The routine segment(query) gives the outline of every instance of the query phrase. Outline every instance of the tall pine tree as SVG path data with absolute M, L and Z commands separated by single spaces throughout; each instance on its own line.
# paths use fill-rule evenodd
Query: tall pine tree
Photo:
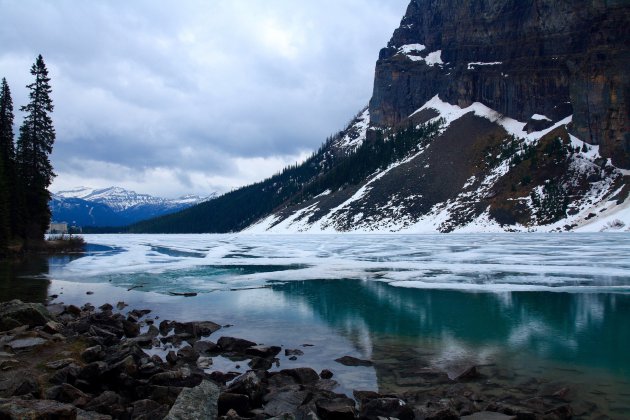
M 50 115 L 54 109 L 50 95 L 52 91 L 49 83 L 50 79 L 43 59 L 40 54 L 31 68 L 31 74 L 35 77 L 35 81 L 27 86 L 30 91 L 28 105 L 21 107 L 21 111 L 27 113 L 21 127 L 17 144 L 16 159 L 18 170 L 18 184 L 23 196 L 22 201 L 24 222 L 20 235 L 26 240 L 42 240 L 49 225 L 51 215 L 49 207 L 50 194 L 48 188 L 54 176 L 53 169 L 49 159 L 55 139 L 55 132 Z
M 0 251 L 8 245 L 9 240 L 12 235 L 12 218 L 13 208 L 11 198 L 16 180 L 15 173 L 15 155 L 13 125 L 14 116 L 13 111 L 13 105 L 10 90 L 5 78 L 3 78 L 0 87 Z

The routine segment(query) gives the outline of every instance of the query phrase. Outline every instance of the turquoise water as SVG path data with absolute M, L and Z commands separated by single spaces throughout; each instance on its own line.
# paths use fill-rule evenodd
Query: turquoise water
M 231 335 L 305 351 L 295 362 L 281 356 L 279 368 L 302 366 L 333 370 L 341 392 L 363 389 L 405 393 L 419 387 L 408 376 L 420 367 L 434 367 L 454 376 L 470 365 L 478 365 L 496 389 L 509 389 L 535 381 L 537 390 L 570 388 L 576 410 L 590 413 L 582 418 L 603 414 L 616 418 L 628 418 L 630 411 L 630 304 L 628 258 L 630 239 L 626 236 L 528 236 L 472 237 L 467 241 L 463 237 L 415 238 L 326 237 L 314 238 L 195 236 L 174 236 L 93 238 L 103 244 L 122 243 L 120 250 L 103 249 L 79 260 L 51 260 L 43 269 L 44 279 L 35 267 L 21 280 L 32 288 L 33 282 L 41 286 L 35 296 L 59 295 L 57 302 L 98 304 L 125 301 L 133 308 L 149 307 L 159 319 L 208 320 L 231 325 L 212 336 Z M 333 360 L 345 355 L 372 359 L 374 367 L 344 367 Z M 247 365 L 217 358 L 215 368 L 245 371 Z M 3 298 L 20 282 L 6 276 L 0 282 Z M 167 295 L 171 292 L 194 291 L 199 295 L 188 298 Z M 437 277 L 438 287 L 427 284 Z M 345 275 L 331 278 L 336 271 Z

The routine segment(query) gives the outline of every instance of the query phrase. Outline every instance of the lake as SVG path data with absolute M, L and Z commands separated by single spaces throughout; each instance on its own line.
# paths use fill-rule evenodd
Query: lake
M 487 376 L 486 387 L 507 388 L 570 389 L 578 401 L 576 409 L 623 419 L 630 411 L 630 257 L 630 234 L 567 234 L 379 235 L 85 235 L 91 250 L 86 256 L 42 259 L 16 266 L 0 268 L 0 298 L 42 301 L 49 295 L 58 295 L 56 302 L 97 305 L 125 301 L 132 308 L 150 308 L 159 319 L 210 320 L 229 326 L 211 336 L 231 335 L 305 352 L 295 361 L 281 355 L 279 368 L 303 366 L 332 369 L 343 393 L 358 389 L 401 393 L 418 386 L 408 374 L 421 367 L 439 368 L 453 377 L 469 366 L 478 365 Z M 344 354 L 374 360 L 373 367 L 346 367 L 333 361 Z M 218 358 L 214 369 L 246 370 L 246 364 Z M 194 297 L 173 296 L 169 293 L 196 292 Z

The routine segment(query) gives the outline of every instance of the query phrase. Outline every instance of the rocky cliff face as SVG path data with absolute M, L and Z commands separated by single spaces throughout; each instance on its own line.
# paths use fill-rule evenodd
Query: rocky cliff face
M 554 123 L 573 113 L 572 133 L 591 144 L 601 145 L 600 153 L 619 167 L 630 168 L 630 48 L 630 4 L 625 0 L 599 1 L 579 0 L 412 0 L 406 14 L 387 47 L 382 50 L 377 63 L 373 97 L 370 103 L 371 123 L 376 126 L 391 127 L 402 122 L 413 112 L 437 94 L 444 100 L 464 108 L 478 101 L 506 116 L 526 122 L 535 114 L 548 116 Z
M 310 159 L 265 181 L 236 190 L 204 205 L 136 227 L 138 232 L 227 232 L 246 229 L 251 232 L 489 232 L 512 231 L 630 231 L 630 169 L 629 101 L 630 3 L 626 0 L 411 0 L 406 14 L 386 48 L 382 49 L 377 63 L 373 95 L 368 109 L 360 112 L 345 130 L 328 139 Z

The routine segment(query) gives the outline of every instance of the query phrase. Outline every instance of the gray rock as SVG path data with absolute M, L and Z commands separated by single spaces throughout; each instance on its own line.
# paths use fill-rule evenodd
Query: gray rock
M 360 418 L 367 420 L 377 420 L 381 417 L 393 417 L 402 420 L 411 420 L 415 417 L 412 409 L 403 401 L 397 398 L 378 398 L 365 401 L 361 406 L 360 413 Z
M 346 420 L 344 419 L 353 420 L 356 416 L 356 412 L 354 400 L 347 398 L 336 398 L 329 400 L 326 399 L 317 401 L 315 403 L 318 415 L 325 419 Z
M 115 416 L 115 414 L 121 411 L 124 411 L 122 405 L 122 400 L 121 396 L 112 391 L 106 391 L 101 394 L 89 402 L 85 407 L 86 410 L 91 411 L 96 411 L 100 413 Z
M 46 367 L 50 369 L 57 370 L 65 367 L 75 362 L 75 360 L 71 358 L 65 358 L 46 363 L 45 366 Z
M 25 400 L 16 398 L 12 398 L 7 400 L 0 400 L 0 418 L 5 419 L 75 419 L 77 414 L 77 408 L 71 405 L 49 400 Z
M 500 413 L 487 411 L 479 412 L 470 415 L 462 416 L 460 420 L 513 420 L 517 418 L 516 416 L 512 416 Z
M 200 354 L 194 350 L 191 346 L 185 346 L 181 348 L 177 351 L 177 356 L 188 362 L 195 362 L 200 356 Z
M 175 334 L 186 333 L 198 338 L 208 336 L 222 327 L 215 323 L 208 321 L 195 321 L 193 322 L 188 322 L 184 323 L 174 322 L 174 328 Z
M 372 366 L 373 362 L 366 360 L 359 359 L 355 357 L 349 356 L 344 356 L 342 357 L 334 360 L 337 362 L 346 366 Z
M 209 381 L 203 380 L 201 384 L 193 388 L 187 388 L 182 390 L 170 411 L 164 420 L 178 420 L 201 419 L 215 419 L 218 415 L 218 409 L 219 389 L 216 385 Z
M 281 348 L 277 346 L 273 346 L 255 345 L 257 346 L 252 346 L 246 349 L 245 352 L 248 355 L 265 358 L 272 358 L 276 356 L 281 350 Z
M 251 347 L 256 346 L 256 343 L 243 339 L 231 337 L 220 337 L 217 344 L 222 350 L 230 352 L 244 352 L 247 348 Z
M 262 381 L 254 371 L 249 371 L 234 380 L 227 390 L 228 393 L 247 395 L 249 398 L 252 404 L 256 404 L 262 401 L 262 397 L 265 390 Z
M 62 385 L 55 386 L 48 389 L 45 394 L 46 399 L 55 400 L 59 402 L 71 404 L 80 408 L 84 407 L 90 400 L 89 396 L 80 390 L 69 384 L 60 384 Z
M 52 316 L 43 304 L 35 303 L 25 303 L 17 299 L 7 302 L 0 303 L 0 331 L 6 331 L 21 326 L 26 325 L 30 327 L 39 326 L 43 326 L 48 322 L 53 320 Z
M 9 347 L 14 351 L 19 352 L 26 351 L 30 351 L 34 349 L 47 343 L 47 340 L 39 337 L 27 337 L 25 338 L 19 338 L 12 341 L 6 344 Z
M 209 341 L 196 341 L 193 346 L 194 350 L 201 354 L 210 354 L 216 351 L 218 348 L 217 344 L 214 343 Z
M 218 401 L 218 407 L 219 415 L 223 415 L 233 410 L 238 414 L 245 416 L 251 409 L 250 399 L 247 395 L 235 394 L 226 392 L 220 394 Z
M 285 413 L 296 414 L 298 406 L 302 405 L 309 394 L 309 391 L 301 390 L 299 386 L 296 385 L 283 388 L 275 392 L 272 392 L 265 396 L 264 413 L 271 416 L 279 416 Z
M 134 402 L 133 405 L 132 418 L 135 420 L 144 420 L 159 419 L 164 418 L 168 414 L 169 410 L 168 405 L 158 403 L 152 400 L 148 399 L 143 399 Z
M 198 368 L 205 369 L 212 367 L 213 362 L 212 358 L 203 356 L 205 357 L 199 357 L 196 362 Z

